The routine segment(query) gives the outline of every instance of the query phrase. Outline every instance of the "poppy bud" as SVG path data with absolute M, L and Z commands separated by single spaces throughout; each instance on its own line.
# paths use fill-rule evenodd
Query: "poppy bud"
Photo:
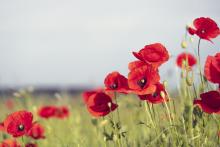
M 194 42 L 194 38 L 192 37 L 190 37 L 189 40 L 191 43 Z
M 187 76 L 186 78 L 186 82 L 188 86 L 192 86 L 193 82 L 193 79 L 191 77 Z
M 163 82 L 164 87 L 167 87 L 168 85 L 168 83 L 165 79 Z
M 192 86 L 193 82 L 193 75 L 191 78 L 188 73 L 186 77 L 186 82 L 188 86 Z
M 181 42 L 181 46 L 183 49 L 187 48 L 187 42 L 185 40 Z
M 162 91 L 161 90 L 160 95 L 163 99 L 165 99 L 165 95 L 166 96 L 164 91 Z

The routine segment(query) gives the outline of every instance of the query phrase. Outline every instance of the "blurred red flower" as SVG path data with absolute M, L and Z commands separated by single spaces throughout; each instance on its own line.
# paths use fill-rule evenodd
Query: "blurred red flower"
M 142 100 L 146 100 L 150 103 L 156 104 L 166 102 L 164 101 L 168 101 L 167 93 L 166 93 L 164 85 L 160 83 L 157 83 L 156 86 L 156 91 L 154 93 L 145 95 L 139 95 L 139 98 Z
M 145 62 L 145 63 L 150 64 L 154 67 L 158 67 L 165 62 L 168 61 L 169 57 L 169 55 L 167 49 L 160 43 L 155 43 L 153 44 L 147 45 L 142 49 L 138 52 L 133 52 L 133 55 L 138 59 Z
M 220 52 L 218 53 L 214 56 L 208 56 L 205 63 L 204 74 L 205 72 L 205 77 L 211 82 L 220 84 Z
M 37 144 L 31 143 L 29 143 L 24 146 L 26 147 L 37 147 Z
M 0 124 L 0 132 L 5 132 L 4 123 L 2 121 Z
M 138 95 L 142 95 L 151 94 L 155 92 L 156 91 L 156 87 L 155 85 L 158 81 L 159 83 L 160 77 L 158 71 L 158 70 L 149 65 L 144 65 L 146 66 L 142 66 L 131 71 L 130 72 L 128 76 L 128 84 L 131 92 L 136 94 Z
M 45 131 L 44 128 L 41 124 L 37 123 L 34 123 L 29 131 L 28 131 L 27 135 L 33 138 L 34 139 L 44 139 L 45 137 L 44 133 L 45 135 Z
M 210 114 L 215 113 L 220 114 L 220 92 L 218 91 L 211 91 L 204 93 L 200 94 L 200 98 L 202 99 L 198 100 L 199 99 L 194 100 L 194 105 L 198 105 L 203 111 Z
M 20 111 L 18 111 L 11 114 L 4 120 L 4 126 L 6 131 L 14 137 L 18 137 L 23 135 L 27 133 L 30 129 L 32 126 L 33 117 L 32 113 L 24 110 Z
M 95 93 L 91 94 L 88 98 L 86 102 L 87 108 L 91 115 L 95 116 L 96 117 L 104 116 L 110 113 L 110 112 L 115 110 L 118 106 L 118 105 L 113 103 L 111 97 L 105 93 L 103 92 L 98 91 Z
M 113 91 L 123 93 L 128 93 L 129 88 L 128 87 L 128 83 L 127 78 L 122 75 L 118 72 L 113 72 L 109 74 L 108 74 L 105 79 L 104 82 L 107 91 Z
M 176 61 L 177 66 L 184 69 L 190 69 L 195 65 L 196 65 L 197 62 L 196 57 L 195 58 L 192 54 L 188 53 L 182 53 L 178 55 Z
M 198 18 L 193 21 L 193 26 L 194 24 L 195 29 L 191 27 L 188 27 L 188 32 L 192 35 L 196 34 L 198 36 L 202 39 L 204 39 L 210 41 L 211 41 L 212 38 L 216 38 L 220 33 L 219 27 L 217 25 L 215 21 L 209 18 L 201 17 L 199 18 Z
M 21 147 L 21 145 L 14 139 L 5 139 L 7 140 L 3 140 L 0 144 L 0 147 Z
M 68 107 L 64 106 L 60 106 L 62 107 L 57 107 L 55 111 L 54 116 L 61 119 L 66 118 L 69 116 L 69 111 Z
M 56 109 L 56 107 L 54 106 L 44 106 L 40 108 L 39 107 L 38 114 L 39 116 L 43 118 L 47 118 L 46 119 L 53 117 L 55 113 Z

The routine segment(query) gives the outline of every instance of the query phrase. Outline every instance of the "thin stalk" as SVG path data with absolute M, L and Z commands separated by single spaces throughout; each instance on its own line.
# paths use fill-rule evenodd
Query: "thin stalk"
M 202 89 L 204 89 L 203 85 L 204 87 L 204 83 L 203 78 L 201 65 L 200 54 L 200 49 L 201 37 L 198 42 L 198 46 L 197 50 L 198 56 L 199 66 L 199 70 L 200 78 L 202 86 Z
M 150 113 L 147 105 L 147 102 L 144 102 L 146 112 L 150 120 L 153 127 L 155 128 L 155 124 L 154 124 Z
M 119 124 L 121 124 L 120 117 L 119 109 L 117 109 L 117 115 Z M 117 93 L 115 91 L 114 93 L 115 101 L 118 106 L 117 96 Z

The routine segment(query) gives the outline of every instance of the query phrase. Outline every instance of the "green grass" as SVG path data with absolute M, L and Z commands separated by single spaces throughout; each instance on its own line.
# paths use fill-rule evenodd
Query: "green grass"
M 210 115 L 203 113 L 196 107 L 191 106 L 194 95 L 191 91 L 192 87 L 185 85 L 186 86 L 182 92 L 180 91 L 179 97 L 170 96 L 174 98 L 165 104 L 147 105 L 144 101 L 140 101 L 135 95 L 120 95 L 118 99 L 120 119 L 121 124 L 114 128 L 113 123 L 119 123 L 116 110 L 111 114 L 103 118 L 94 118 L 88 113 L 80 95 L 77 95 L 73 97 L 63 94 L 60 99 L 54 98 L 50 98 L 47 96 L 42 96 L 34 97 L 27 93 L 23 98 L 13 98 L 15 107 L 10 111 L 5 105 L 5 99 L 1 99 L 0 105 L 1 111 L 0 116 L 0 120 L 4 120 L 5 117 L 12 112 L 23 109 L 26 109 L 34 113 L 34 120 L 39 122 L 45 127 L 46 133 L 46 139 L 39 140 L 35 141 L 39 147 L 111 147 L 115 146 L 142 147 L 148 146 L 157 147 L 169 147 L 173 146 L 188 147 L 192 146 L 197 147 L 208 147 L 210 146 L 215 147 L 219 146 L 219 139 L 217 134 L 218 128 L 216 121 L 219 122 L 220 118 L 219 116 Z M 47 120 L 38 117 L 36 113 L 38 107 L 45 105 L 65 105 L 69 107 L 70 111 L 70 117 L 63 120 L 53 118 Z M 30 141 L 25 137 L 24 142 Z M 123 137 L 119 138 L 119 134 L 123 134 Z M 5 137 L 11 137 L 8 135 L 1 135 Z M 21 137 L 17 141 L 22 142 Z M 167 112 L 171 113 L 169 118 L 169 116 Z M 107 142 L 106 139 L 110 139 Z M 2 142 L 3 138 L 0 139 Z

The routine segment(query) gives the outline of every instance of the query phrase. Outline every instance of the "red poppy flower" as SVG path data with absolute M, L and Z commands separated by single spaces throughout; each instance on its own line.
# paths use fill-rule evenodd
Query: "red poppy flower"
M 166 93 L 164 85 L 160 83 L 157 83 L 156 86 L 156 91 L 154 93 L 146 95 L 139 95 L 139 98 L 142 100 L 146 100 L 150 103 L 156 104 L 166 102 L 164 101 L 168 101 L 167 93 Z
M 4 123 L 2 121 L 0 124 L 0 132 L 5 132 Z
M 133 55 L 138 59 L 147 63 L 148 64 L 152 64 L 154 68 L 155 67 L 158 67 L 165 62 L 168 61 L 169 57 L 168 51 L 167 50 L 162 44 L 158 43 L 154 43 L 154 44 L 147 45 L 137 53 L 138 52 L 133 52 Z
M 87 103 L 88 100 L 91 95 L 96 94 L 97 91 L 93 90 L 95 91 L 89 91 L 83 92 L 82 96 L 85 104 L 86 103 Z
M 53 117 L 55 113 L 56 109 L 56 107 L 54 106 L 45 106 L 41 107 L 38 111 L 38 114 L 40 117 L 48 119 L 49 118 Z
M 156 88 L 155 84 L 160 81 L 160 77 L 158 73 L 158 72 L 159 71 L 151 66 L 148 66 L 146 65 L 139 68 L 137 68 L 131 71 L 128 76 L 128 84 L 131 91 L 132 92 L 138 95 L 142 95 L 151 94 L 155 92 Z
M 195 58 L 192 54 L 188 53 L 182 53 L 178 55 L 176 61 L 177 66 L 184 69 L 190 69 L 195 65 L 196 65 L 197 62 L 196 57 Z
M 220 33 L 219 27 L 217 25 L 215 21 L 209 18 L 200 17 L 200 18 L 195 19 L 193 22 L 195 29 L 190 27 L 188 28 L 188 32 L 192 35 L 196 34 L 198 36 L 202 39 L 209 40 L 210 42 L 212 38 L 216 38 Z
M 37 144 L 31 143 L 29 143 L 24 146 L 26 147 L 37 147 Z
M 110 96 L 111 98 L 113 96 L 112 92 L 107 92 L 102 88 L 96 88 L 98 89 L 83 92 L 82 96 L 83 98 L 84 103 L 88 103 L 87 102 L 90 96 L 97 93 L 98 92 L 104 92 Z
M 87 104 L 87 108 L 91 115 L 95 116 L 96 117 L 104 116 L 108 114 L 112 111 L 113 111 L 117 108 L 117 104 L 114 104 L 112 101 L 111 97 L 105 93 L 103 92 L 96 92 L 96 93 L 91 95 L 88 99 L 88 100 L 86 104 Z
M 38 123 L 34 123 L 29 131 L 28 131 L 27 135 L 33 138 L 34 139 L 43 139 L 46 137 L 44 135 L 45 131 L 43 127 L 43 126 Z
M 7 139 L 5 140 L 0 143 L 0 147 L 21 147 L 21 145 L 14 139 Z
M 60 106 L 62 107 L 57 107 L 55 111 L 54 116 L 61 119 L 66 118 L 69 116 L 69 109 L 65 106 Z
M 130 71 L 131 71 L 137 68 L 141 67 L 148 64 L 144 63 L 146 62 L 141 61 L 137 60 L 139 61 L 134 61 L 129 63 L 128 67 Z
M 14 137 L 18 137 L 23 135 L 27 133 L 30 129 L 32 127 L 32 123 L 33 117 L 32 113 L 24 110 L 20 111 L 18 111 L 11 114 L 5 119 L 4 124 L 5 130 L 6 130 L 8 134 L 10 134 Z
M 215 113 L 216 113 L 220 114 L 220 92 L 218 91 L 211 91 L 204 93 L 200 94 L 200 98 L 201 98 L 200 100 L 196 99 L 198 100 L 194 100 L 194 105 L 198 105 L 203 111 L 210 114 Z
M 204 70 L 205 76 L 210 82 L 216 83 L 220 84 L 220 52 L 218 53 L 214 56 L 209 56 L 207 57 Z
M 128 93 L 128 88 L 129 90 L 128 85 L 127 78 L 126 78 L 118 72 L 113 72 L 109 74 L 108 74 L 104 81 L 106 88 L 107 91 L 113 91 L 123 93 Z

